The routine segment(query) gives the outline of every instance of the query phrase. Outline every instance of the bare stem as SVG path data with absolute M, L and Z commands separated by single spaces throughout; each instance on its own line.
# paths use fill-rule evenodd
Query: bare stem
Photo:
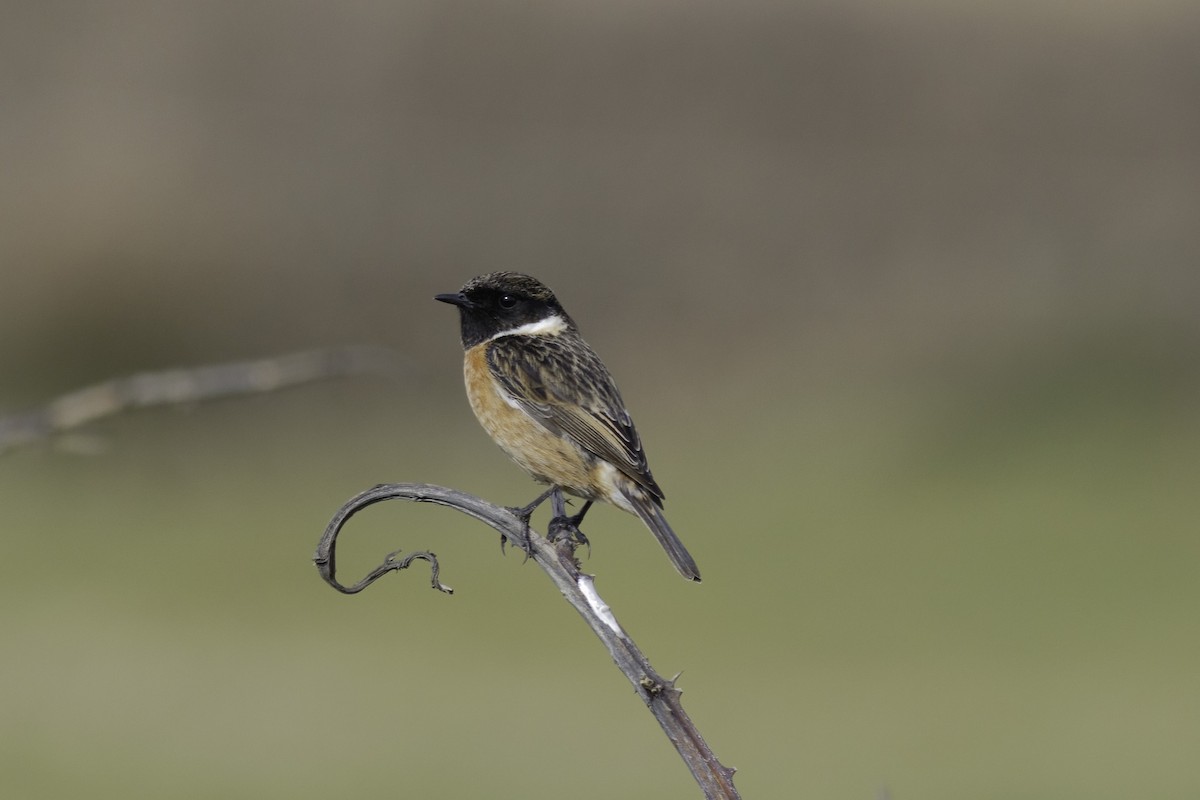
M 734 770 L 721 765 L 682 706 L 675 683 L 657 672 L 624 630 L 594 588 L 592 576 L 582 573 L 573 552 L 581 539 L 569 535 L 558 537 L 554 543 L 528 528 L 527 522 L 512 510 L 456 490 L 428 484 L 383 484 L 361 493 L 342 506 L 326 528 L 313 558 L 323 579 L 340 592 L 353 593 L 360 591 L 385 574 L 407 567 L 417 557 L 431 563 L 433 587 L 449 592 L 438 580 L 438 565 L 435 555 L 421 550 L 397 561 L 395 552 L 360 581 L 346 587 L 335 578 L 335 550 L 337 537 L 349 518 L 366 506 L 391 498 L 434 503 L 455 509 L 485 523 L 535 561 L 603 643 L 612 658 L 650 710 L 709 799 L 733 800 L 740 797 L 733 783 Z M 570 521 L 560 517 L 552 521 L 552 527 Z

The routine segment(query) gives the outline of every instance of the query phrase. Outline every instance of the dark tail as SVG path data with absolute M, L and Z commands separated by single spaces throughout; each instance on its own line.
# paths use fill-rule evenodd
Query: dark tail
M 686 578 L 697 582 L 701 580 L 699 571 L 692 557 L 667 522 L 661 510 L 652 500 L 640 492 L 630 492 L 626 496 L 639 516 L 655 536 L 680 574 Z

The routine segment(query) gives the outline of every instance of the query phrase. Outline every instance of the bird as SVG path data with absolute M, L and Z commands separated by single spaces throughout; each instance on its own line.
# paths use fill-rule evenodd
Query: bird
M 524 510 L 526 515 L 557 488 L 587 501 L 580 513 L 570 519 L 576 528 L 593 501 L 604 501 L 640 518 L 656 538 L 680 574 L 691 581 L 701 581 L 697 565 L 662 513 L 664 494 L 651 473 L 639 434 L 608 369 L 580 332 L 552 291 L 536 279 L 522 273 L 502 271 L 471 278 L 459 292 L 435 295 L 436 300 L 459 307 L 466 390 L 471 408 L 483 428 L 508 456 L 536 481 L 552 487 Z

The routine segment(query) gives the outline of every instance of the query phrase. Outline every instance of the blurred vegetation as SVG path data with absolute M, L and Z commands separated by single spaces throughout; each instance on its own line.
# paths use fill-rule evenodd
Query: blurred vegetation
M 695 786 L 600 647 L 534 568 L 500 552 L 490 532 L 442 510 L 386 504 L 364 513 L 344 540 L 347 577 L 396 547 L 435 549 L 455 597 L 438 596 L 418 574 L 390 578 L 358 598 L 336 596 L 308 562 L 327 518 L 351 494 L 382 481 L 438 481 L 515 505 L 537 490 L 479 431 L 461 393 L 456 319 L 430 298 L 492 268 L 523 269 L 549 282 L 617 375 L 668 497 L 667 513 L 703 568 L 704 584 L 685 585 L 634 519 L 608 508 L 588 516 L 598 588 L 663 673 L 681 670 L 686 706 L 748 797 L 1043 798 L 1195 797 L 1200 788 L 1199 538 L 1200 302 L 1200 13 L 1188 3 L 1032 4 L 533 3 L 151 4 L 126 2 L 10 4 L 0 11 L 0 286 L 0 408 L 16 413 L 97 379 L 358 341 L 394 347 L 409 361 L 405 373 L 118 417 L 0 459 L 8 574 L 0 590 L 5 682 L 0 692 L 0 793 L 7 797 L 315 797 L 338 793 L 440 797 L 695 797 Z

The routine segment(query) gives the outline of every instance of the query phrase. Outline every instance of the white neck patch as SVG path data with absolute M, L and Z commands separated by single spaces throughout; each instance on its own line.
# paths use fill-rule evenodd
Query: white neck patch
M 557 314 L 553 314 L 543 319 L 521 325 L 515 328 L 502 331 L 491 336 L 489 340 L 494 340 L 502 337 L 523 335 L 532 336 L 560 334 L 567 329 L 567 324 L 564 318 Z

